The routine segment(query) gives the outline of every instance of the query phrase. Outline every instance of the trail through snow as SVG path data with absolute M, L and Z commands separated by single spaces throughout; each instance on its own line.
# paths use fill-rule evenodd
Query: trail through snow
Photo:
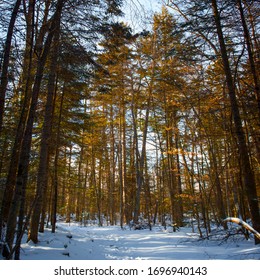
M 234 240 L 230 238 L 225 242 L 221 242 L 219 239 L 214 241 L 210 240 L 199 241 L 198 234 L 192 233 L 191 228 L 180 228 L 180 231 L 172 232 L 161 227 L 154 227 L 152 231 L 148 229 L 142 230 L 131 230 L 127 228 L 124 230 L 117 226 L 107 226 L 103 227 L 91 226 L 84 227 L 76 223 L 67 224 L 59 221 L 56 233 L 51 233 L 49 229 L 39 235 L 40 242 L 37 244 L 30 242 L 26 244 L 26 235 L 22 244 L 21 255 L 21 260 L 135 260 L 139 259 L 150 260 L 229 260 L 260 259 L 260 246 L 255 246 L 253 238 L 250 240 Z

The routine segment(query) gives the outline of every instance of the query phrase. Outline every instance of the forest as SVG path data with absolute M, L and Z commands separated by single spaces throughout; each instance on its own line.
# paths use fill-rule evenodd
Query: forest
M 124 21 L 123 10 L 126 0 L 1 0 L 0 5 L 0 172 L 0 231 L 1 243 L 7 243 L 9 250 L 9 258 L 19 259 L 21 239 L 25 233 L 32 242 L 38 243 L 38 232 L 44 232 L 46 225 L 55 233 L 57 217 L 63 217 L 67 223 L 72 219 L 84 223 L 90 220 L 96 220 L 99 226 L 132 224 L 139 227 L 143 222 L 151 228 L 156 223 L 164 224 L 169 223 L 182 227 L 190 217 L 197 221 L 199 234 L 210 234 L 212 223 L 227 230 L 226 217 L 236 217 L 249 222 L 256 231 L 260 232 L 259 200 L 260 196 L 260 77 L 259 0 L 162 0 L 162 7 L 149 18 L 150 28 L 135 30 Z M 136 8 L 139 1 L 127 0 Z M 260 239 L 255 236 L 255 243 L 259 245 Z

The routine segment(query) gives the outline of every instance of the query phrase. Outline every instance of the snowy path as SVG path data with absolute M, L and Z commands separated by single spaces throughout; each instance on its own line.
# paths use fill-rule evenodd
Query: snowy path
M 208 241 L 200 242 L 196 241 L 197 237 L 191 233 L 191 229 L 182 227 L 180 231 L 174 233 L 166 231 L 162 229 L 156 228 L 151 231 L 147 230 L 123 230 L 119 227 L 93 227 L 95 226 L 82 227 L 76 224 L 72 224 L 58 223 L 57 233 L 53 234 L 47 229 L 44 233 L 40 235 L 40 242 L 36 245 L 30 242 L 22 244 L 21 259 L 26 260 L 66 260 L 70 259 L 75 260 L 132 260 L 137 259 L 160 260 L 189 260 L 234 259 L 260 259 L 260 247 L 254 245 L 253 240 L 240 242 L 228 242 L 220 245 L 219 242 Z M 71 239 L 66 236 L 70 234 L 73 235 Z

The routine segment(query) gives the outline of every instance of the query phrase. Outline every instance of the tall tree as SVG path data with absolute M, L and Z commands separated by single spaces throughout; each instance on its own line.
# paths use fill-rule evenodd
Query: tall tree
M 50 49 L 52 42 L 54 34 L 55 29 L 59 26 L 60 22 L 61 14 L 64 3 L 65 1 L 61 0 L 57 2 L 56 10 L 53 17 L 50 25 L 50 29 L 45 42 L 37 64 L 37 70 L 32 92 L 32 98 L 27 122 L 23 139 L 17 177 L 16 181 L 16 185 L 15 192 L 12 202 L 11 207 L 8 218 L 7 226 L 6 241 L 10 248 L 12 248 L 13 241 L 15 232 L 16 222 L 16 218 L 21 202 L 23 205 L 25 198 L 25 194 L 28 177 L 28 173 L 30 157 L 31 146 L 32 140 L 32 133 L 34 121 L 40 88 L 43 76 L 44 68 Z
M 24 130 L 25 125 L 31 96 L 32 74 L 33 46 L 34 36 L 34 2 L 33 0 L 29 2 L 28 11 L 24 11 L 26 20 L 26 41 L 24 55 L 23 67 L 22 74 L 21 83 L 20 87 L 23 94 L 21 98 L 23 101 L 22 108 L 19 119 L 14 142 L 6 180 L 4 192 L 3 199 L 0 212 L 0 220 L 6 223 L 8 216 L 9 210 L 13 194 L 16 176 L 18 165 L 19 157 Z M 0 223 L 0 227 L 3 225 Z
M 55 27 L 53 39 L 53 47 L 51 52 L 50 63 L 50 69 L 48 83 L 48 87 L 47 98 L 45 108 L 45 113 L 43 126 L 41 138 L 41 143 L 39 161 L 38 173 L 37 180 L 36 201 L 34 205 L 30 229 L 30 239 L 37 244 L 38 226 L 41 212 L 44 221 L 45 214 L 43 207 L 43 203 L 46 199 L 46 194 L 48 182 L 49 157 L 51 141 L 51 137 L 52 123 L 54 107 L 54 98 L 56 87 L 56 75 L 58 59 L 59 49 L 60 25 L 60 19 L 57 19 L 57 23 Z M 43 228 L 41 230 L 43 233 Z
M 239 148 L 239 153 L 241 161 L 241 166 L 243 173 L 243 179 L 247 197 L 250 209 L 253 227 L 258 231 L 260 230 L 260 218 L 258 202 L 257 197 L 256 184 L 254 174 L 250 163 L 249 154 L 249 150 L 246 142 L 245 133 L 244 133 L 241 119 L 237 100 L 235 87 L 228 57 L 227 49 L 223 33 L 221 19 L 219 9 L 216 0 L 212 0 L 212 8 L 218 36 L 223 64 L 229 96 L 230 98 L 231 110 L 232 110 L 236 134 Z M 259 239 L 255 238 L 255 243 L 257 244 L 260 242 Z
M 154 14 L 153 33 L 153 37 L 155 48 L 154 55 L 156 76 L 155 81 L 156 90 L 155 91 L 155 102 L 157 102 L 157 108 L 160 109 L 160 122 L 164 130 L 162 132 L 162 138 L 165 144 L 163 148 L 165 155 L 165 168 L 167 176 L 167 183 L 170 195 L 172 210 L 171 212 L 173 220 L 181 226 L 183 217 L 181 202 L 182 186 L 180 171 L 179 144 L 179 125 L 181 118 L 183 107 L 180 96 L 181 94 L 181 89 L 185 83 L 183 78 L 185 70 L 188 75 L 189 69 L 181 59 L 182 55 L 186 52 L 185 48 L 181 45 L 182 36 L 176 32 L 177 24 L 173 16 L 168 12 L 166 8 L 163 8 L 161 13 Z

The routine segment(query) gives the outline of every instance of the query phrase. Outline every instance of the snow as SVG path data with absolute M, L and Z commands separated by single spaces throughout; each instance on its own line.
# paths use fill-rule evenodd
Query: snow
M 50 229 L 46 228 L 44 233 L 39 233 L 39 243 L 35 244 L 31 242 L 26 243 L 27 236 L 25 235 L 22 243 L 21 252 L 21 260 L 260 260 L 260 246 L 254 244 L 254 239 L 252 235 L 248 241 L 242 235 L 238 236 L 232 236 L 225 239 L 222 231 L 220 235 L 216 229 L 215 238 L 205 239 L 200 239 L 197 233 L 193 233 L 191 227 L 182 227 L 179 231 L 173 232 L 170 227 L 165 230 L 162 226 L 154 226 L 151 232 L 149 229 L 137 230 L 131 230 L 127 225 L 123 230 L 118 226 L 106 226 L 102 227 L 94 226 L 83 226 L 75 222 L 71 223 L 59 222 L 55 233 L 51 233 Z

